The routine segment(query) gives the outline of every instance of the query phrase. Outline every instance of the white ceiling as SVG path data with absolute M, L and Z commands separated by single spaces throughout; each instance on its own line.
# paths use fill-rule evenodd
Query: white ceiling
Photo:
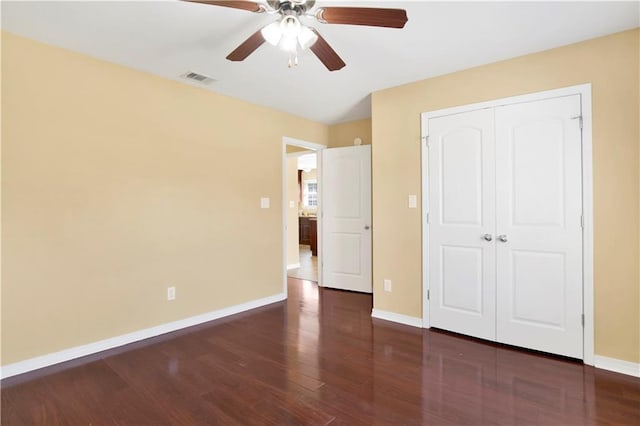
M 243 62 L 229 62 L 224 57 L 257 29 L 276 19 L 273 15 L 251 13 L 241 10 L 176 1 L 100 2 L 12 2 L 2 1 L 2 28 L 20 35 L 178 81 L 186 81 L 179 77 L 189 70 L 205 74 L 217 80 L 203 88 L 328 124 L 370 117 L 370 94 L 375 91 L 471 67 L 637 27 L 640 22 L 639 2 L 524 2 L 328 1 L 318 0 L 318 5 L 391 7 L 406 8 L 409 20 L 403 30 L 356 26 L 319 24 L 311 19 L 307 21 L 320 32 L 347 64 L 341 71 L 330 72 L 307 50 L 300 55 L 300 65 L 294 69 L 287 68 L 287 55 L 266 43 Z

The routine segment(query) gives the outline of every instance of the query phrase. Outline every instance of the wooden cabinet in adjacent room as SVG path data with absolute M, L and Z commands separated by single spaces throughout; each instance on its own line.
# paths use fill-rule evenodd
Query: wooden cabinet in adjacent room
M 299 219 L 299 244 L 310 245 L 311 241 L 310 238 L 310 217 L 300 216 Z
M 313 257 L 317 255 L 317 218 L 313 217 L 299 216 L 299 244 L 310 245 Z
M 311 248 L 312 256 L 317 256 L 317 219 L 316 217 L 312 217 L 309 222 L 310 224 L 310 228 L 309 232 L 310 236 L 310 244 Z

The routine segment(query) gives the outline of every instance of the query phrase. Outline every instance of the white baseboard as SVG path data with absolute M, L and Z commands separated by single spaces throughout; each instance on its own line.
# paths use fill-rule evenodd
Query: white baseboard
M 0 367 L 0 378 L 6 378 L 56 364 L 103 351 L 185 328 L 221 318 L 253 309 L 287 299 L 284 292 L 279 294 L 202 314 L 126 334 L 87 344 L 40 356 Z
M 422 319 L 420 318 L 395 313 L 381 310 L 377 309 L 373 309 L 371 316 L 374 318 L 390 321 L 407 325 L 415 327 L 422 328 Z
M 301 266 L 300 263 L 294 263 L 296 264 L 287 265 L 287 270 L 299 268 Z
M 640 363 L 635 363 L 618 359 L 597 355 L 595 355 L 594 360 L 594 366 L 598 368 L 616 372 L 623 374 L 630 375 L 636 377 L 640 377 Z

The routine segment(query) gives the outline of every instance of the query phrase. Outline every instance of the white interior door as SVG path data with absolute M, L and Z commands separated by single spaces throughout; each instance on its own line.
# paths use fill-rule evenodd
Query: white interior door
M 581 224 L 582 206 L 581 131 L 580 126 L 581 104 L 579 95 L 564 97 L 497 108 L 495 113 L 496 131 L 496 189 L 497 247 L 497 341 L 505 343 L 578 358 L 583 358 L 582 329 L 582 230 Z
M 372 293 L 371 251 L 371 146 L 355 146 L 322 150 L 322 252 L 322 286 L 354 291 Z
M 495 249 L 494 232 L 495 228 L 494 133 L 494 109 L 486 109 L 430 119 L 428 123 L 429 145 L 428 157 L 429 179 L 429 243 L 430 321 L 432 326 L 495 341 Z

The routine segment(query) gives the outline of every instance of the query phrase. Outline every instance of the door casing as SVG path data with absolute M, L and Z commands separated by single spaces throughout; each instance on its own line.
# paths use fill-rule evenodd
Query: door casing
M 592 162 L 592 122 L 591 83 L 564 88 L 505 98 L 422 113 L 421 118 L 421 137 L 422 219 L 422 287 L 423 291 L 422 304 L 423 328 L 430 328 L 428 299 L 430 286 L 429 279 L 429 226 L 428 217 L 429 213 L 428 194 L 429 183 L 428 174 L 428 121 L 433 118 L 470 111 L 516 104 L 578 94 L 581 98 L 582 124 L 582 206 L 584 222 L 583 235 L 583 303 L 584 317 L 583 340 L 583 362 L 588 365 L 594 365 L 594 310 L 593 267 L 593 185 Z

